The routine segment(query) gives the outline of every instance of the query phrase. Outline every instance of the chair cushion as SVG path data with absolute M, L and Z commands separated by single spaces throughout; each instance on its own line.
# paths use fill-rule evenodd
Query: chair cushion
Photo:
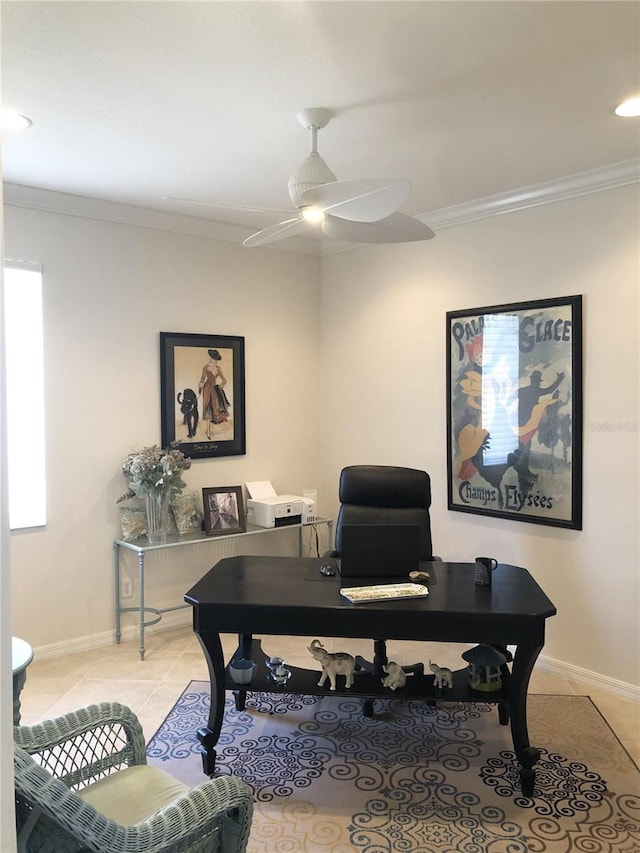
M 151 816 L 188 791 L 188 787 L 160 769 L 149 765 L 137 765 L 114 773 L 97 781 L 77 792 L 82 799 L 94 806 L 97 811 L 121 825 L 127 826 L 136 824 Z

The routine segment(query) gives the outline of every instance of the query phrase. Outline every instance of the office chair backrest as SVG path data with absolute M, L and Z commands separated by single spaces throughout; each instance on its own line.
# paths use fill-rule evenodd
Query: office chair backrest
M 431 560 L 433 556 L 430 525 L 429 509 L 431 502 L 430 479 L 426 472 L 415 469 L 392 466 L 359 465 L 345 467 L 341 473 L 339 487 L 340 506 L 336 526 L 336 549 L 338 556 L 341 550 L 342 528 L 343 524 L 415 524 L 421 526 L 420 560 Z

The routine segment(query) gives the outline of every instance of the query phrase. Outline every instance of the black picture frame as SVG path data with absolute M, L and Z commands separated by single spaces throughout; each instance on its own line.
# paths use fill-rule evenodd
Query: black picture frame
M 203 488 L 203 500 L 205 531 L 207 536 L 227 535 L 246 532 L 246 520 L 241 486 L 217 486 Z
M 447 473 L 449 510 L 578 530 L 582 529 L 583 420 L 582 397 L 582 296 L 576 295 L 480 308 L 450 311 L 446 315 L 447 355 Z
M 244 337 L 223 335 L 160 332 L 161 422 L 162 447 L 177 446 L 188 458 L 201 458 L 246 454 L 245 370 Z

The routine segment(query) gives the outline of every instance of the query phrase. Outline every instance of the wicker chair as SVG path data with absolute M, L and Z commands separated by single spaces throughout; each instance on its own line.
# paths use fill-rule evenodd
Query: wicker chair
M 253 809 L 252 791 L 244 782 L 229 776 L 216 777 L 191 790 L 155 766 L 148 766 L 141 724 L 131 710 L 117 703 L 101 703 L 31 727 L 14 727 L 16 811 L 19 850 L 58 853 L 93 851 L 100 853 L 153 853 L 157 851 L 194 851 L 198 853 L 244 853 L 248 840 Z

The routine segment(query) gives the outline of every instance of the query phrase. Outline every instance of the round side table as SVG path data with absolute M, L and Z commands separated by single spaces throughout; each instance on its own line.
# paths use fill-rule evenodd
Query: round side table
M 34 656 L 33 649 L 29 643 L 22 639 L 16 637 L 12 637 L 12 659 L 13 681 L 13 724 L 16 726 L 20 724 L 20 695 L 26 680 L 26 671 Z

